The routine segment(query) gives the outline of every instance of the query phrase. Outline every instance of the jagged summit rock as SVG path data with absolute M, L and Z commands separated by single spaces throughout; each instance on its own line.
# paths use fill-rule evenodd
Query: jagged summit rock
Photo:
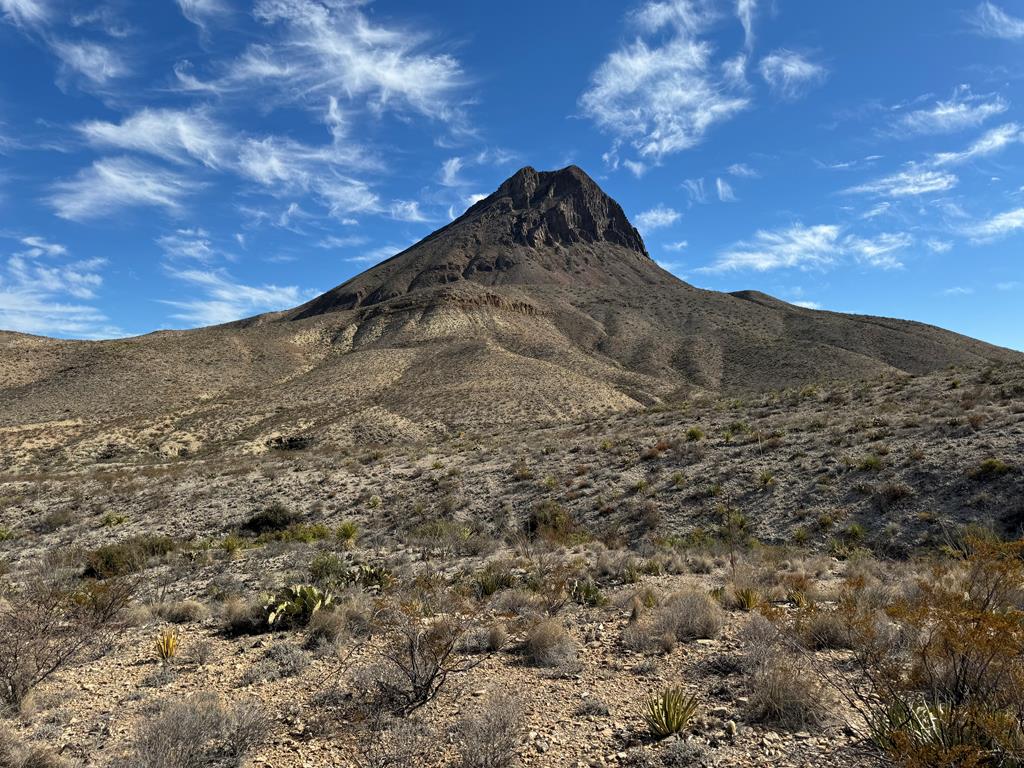
M 409 248 L 300 307 L 221 326 L 105 342 L 73 342 L 0 333 L 0 432 L 70 458 L 120 452 L 171 456 L 217 449 L 262 450 L 296 434 L 302 444 L 424 439 L 454 429 L 575 419 L 675 400 L 700 392 L 738 394 L 897 373 L 921 374 L 952 366 L 977 366 L 1022 359 L 1018 353 L 915 322 L 833 313 L 796 307 L 756 291 L 721 293 L 688 285 L 656 265 L 619 205 L 581 170 L 573 166 L 549 173 L 524 167 L 454 221 Z M 49 424 L 46 441 L 21 430 L 26 424 Z
M 371 306 L 402 296 L 464 281 L 485 285 L 587 285 L 616 284 L 639 285 L 660 284 L 672 279 L 649 258 L 639 232 L 631 225 L 621 207 L 578 167 L 572 166 L 553 172 L 539 172 L 530 167 L 521 168 L 491 195 L 473 205 L 463 215 L 406 250 L 290 313 L 288 319 L 303 319 L 324 313 Z

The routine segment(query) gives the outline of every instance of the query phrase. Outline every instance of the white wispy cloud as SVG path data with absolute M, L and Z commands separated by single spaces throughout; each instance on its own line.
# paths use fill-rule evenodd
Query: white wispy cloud
M 810 60 L 802 54 L 787 49 L 779 49 L 764 57 L 760 63 L 760 73 L 774 93 L 785 99 L 791 100 L 799 98 L 826 80 L 828 72 L 825 67 Z
M 976 242 L 988 242 L 1006 237 L 1024 229 L 1024 208 L 1017 208 L 974 223 L 964 227 L 964 233 Z
M 48 2 L 41 0 L 0 0 L 0 10 L 3 14 L 4 19 L 18 26 L 31 26 L 43 23 L 49 18 L 51 10 Z
M 962 152 L 952 152 L 940 153 L 934 156 L 931 161 L 934 165 L 939 166 L 963 163 L 977 158 L 996 154 L 1012 144 L 1024 143 L 1024 132 L 1017 123 L 1009 123 L 989 130 Z
M 749 166 L 743 163 L 736 163 L 731 165 L 727 168 L 727 172 L 731 175 L 741 178 L 759 178 L 759 173 Z
M 970 295 L 974 293 L 974 288 L 959 286 L 953 286 L 942 291 L 942 295 L 953 296 L 957 296 Z
M 902 115 L 896 121 L 895 126 L 897 133 L 905 135 L 937 134 L 950 133 L 979 126 L 990 118 L 1006 112 L 1010 105 L 1000 96 L 974 96 L 969 86 L 961 85 L 953 93 L 949 100 L 939 101 L 929 108 L 915 110 Z
M 714 63 L 712 46 L 697 36 L 710 24 L 712 17 L 703 4 L 677 0 L 673 2 L 648 2 L 631 18 L 642 32 L 659 33 L 656 40 L 637 39 L 613 52 L 593 74 L 590 88 L 579 97 L 582 111 L 602 128 L 619 138 L 630 141 L 640 156 L 655 159 L 696 146 L 714 125 L 730 119 L 750 106 L 749 98 L 725 78 Z
M 753 47 L 754 37 L 753 21 L 757 6 L 757 0 L 737 0 L 736 7 L 736 12 L 744 29 L 745 41 L 745 46 L 748 50 Z
M 953 247 L 953 242 L 942 240 L 935 238 L 931 238 L 924 241 L 925 246 L 934 253 L 940 254 L 949 252 Z
M 186 196 L 198 188 L 197 184 L 178 174 L 123 157 L 99 159 L 89 167 L 81 170 L 75 178 L 55 183 L 48 201 L 60 217 L 75 220 L 85 220 L 110 214 L 124 208 L 143 206 L 163 208 L 173 212 L 179 211 Z
M 227 130 L 202 110 L 142 109 L 119 123 L 100 121 L 89 121 L 78 126 L 79 132 L 93 145 L 143 152 L 179 163 L 196 160 L 211 168 L 220 168 L 231 161 L 230 155 L 235 144 Z
M 822 267 L 833 264 L 839 255 L 840 226 L 824 225 L 807 226 L 797 224 L 778 230 L 758 230 L 751 241 L 742 241 L 721 254 L 714 263 L 702 271 L 724 271 L 746 269 L 765 271 L 778 268 L 797 267 L 801 268 Z
M 238 281 L 224 270 L 178 269 L 167 268 L 170 275 L 196 288 L 201 293 L 198 298 L 183 300 L 161 300 L 175 309 L 170 317 L 194 326 L 219 324 L 236 320 L 264 312 L 280 310 L 292 307 L 315 295 L 315 291 L 303 290 L 296 286 L 250 285 Z
M 173 233 L 159 237 L 157 243 L 167 256 L 173 259 L 192 259 L 203 262 L 210 262 L 218 256 L 218 252 L 212 244 L 209 233 L 201 228 L 185 228 L 175 230 Z
M 201 29 L 205 29 L 210 19 L 227 14 L 230 9 L 222 0 L 177 0 L 178 5 L 184 17 Z
M 258 0 L 253 10 L 254 17 L 268 28 L 282 32 L 270 43 L 255 43 L 225 68 L 222 75 L 206 80 L 196 76 L 184 61 L 175 69 L 180 84 L 184 89 L 224 94 L 259 86 L 266 99 L 271 88 L 275 98 L 286 103 L 322 100 L 331 95 L 341 101 L 365 100 L 366 106 L 380 113 L 388 109 L 411 110 L 442 120 L 457 121 L 462 118 L 456 94 L 468 81 L 459 61 L 451 55 L 427 50 L 428 37 L 422 32 L 375 24 L 360 9 L 362 2 L 301 0 Z
M 914 242 L 914 238 L 906 233 L 883 233 L 872 238 L 862 238 L 849 234 L 842 242 L 843 249 L 847 252 L 852 254 L 861 262 L 877 268 L 892 269 L 901 267 L 902 263 L 896 258 L 895 254 L 910 247 Z
M 1024 40 L 1024 19 L 1010 15 L 999 6 L 991 2 L 982 2 L 977 8 L 970 20 L 978 33 L 986 36 L 1010 40 Z
M 673 252 L 680 252 L 688 247 L 688 241 L 684 240 L 674 242 L 665 244 L 663 247 L 665 250 Z
M 696 179 L 687 179 L 683 181 L 682 188 L 686 190 L 689 196 L 691 204 L 696 203 L 701 204 L 707 202 L 707 195 L 705 189 L 703 177 Z
M 864 184 L 849 188 L 844 192 L 858 194 L 870 194 L 886 197 L 903 197 L 947 191 L 955 187 L 959 178 L 954 174 L 942 171 L 918 169 L 909 169 Z
M 424 222 L 429 220 L 422 212 L 418 201 L 396 200 L 390 206 L 390 213 L 391 217 L 399 221 L 412 222 Z
M 895 254 L 913 244 L 913 237 L 905 233 L 885 233 L 869 238 L 849 234 L 844 237 L 842 227 L 835 225 L 806 226 L 801 223 L 774 230 L 759 230 L 751 240 L 742 241 L 721 253 L 713 264 L 698 271 L 717 272 L 748 269 L 762 271 L 784 268 L 823 269 L 834 265 L 845 257 L 851 257 L 859 262 L 876 268 L 889 269 L 901 266 Z
M 52 47 L 57 56 L 61 59 L 65 74 L 78 73 L 98 85 L 105 85 L 111 80 L 129 75 L 129 69 L 119 53 L 108 47 L 97 43 L 84 41 L 75 42 L 65 41 L 53 41 Z
M 354 263 L 367 264 L 375 264 L 389 258 L 402 251 L 409 246 L 387 244 L 372 249 L 358 255 L 347 258 L 346 261 Z
M 733 202 L 737 199 L 730 184 L 719 176 L 716 180 L 716 189 L 719 200 L 723 202 Z
M 822 308 L 820 303 L 814 301 L 806 300 L 800 300 L 791 302 L 795 306 L 807 309 L 818 310 Z
M 464 164 L 462 157 L 452 157 L 443 162 L 441 170 L 441 185 L 450 187 L 461 186 L 464 182 L 460 179 L 458 175 Z
M 20 244 L 27 248 L 9 256 L 0 271 L 0 328 L 28 333 L 86 338 L 100 338 L 123 335 L 97 307 L 82 302 L 94 299 L 103 282 L 102 269 L 106 263 L 105 259 L 68 260 L 69 253 L 66 247 L 39 236 L 19 237 Z
M 647 231 L 670 226 L 680 219 L 682 214 L 676 210 L 660 204 L 654 208 L 640 213 L 635 218 L 639 229 Z

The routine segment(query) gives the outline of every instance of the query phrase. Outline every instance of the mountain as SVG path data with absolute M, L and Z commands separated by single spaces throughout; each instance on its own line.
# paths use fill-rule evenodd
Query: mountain
M 297 308 L 219 326 L 101 342 L 67 341 L 0 333 L 0 439 L 8 465 L 118 457 L 195 455 L 210 451 L 262 451 L 273 445 L 423 439 L 466 427 L 496 429 L 507 423 L 559 421 L 651 405 L 700 392 L 741 394 L 895 372 L 921 374 L 950 366 L 977 366 L 1022 359 L 1017 353 L 920 323 L 803 309 L 754 291 L 727 294 L 694 288 L 657 266 L 620 207 L 582 169 L 572 166 L 552 173 L 523 168 L 454 221 L 408 249 Z

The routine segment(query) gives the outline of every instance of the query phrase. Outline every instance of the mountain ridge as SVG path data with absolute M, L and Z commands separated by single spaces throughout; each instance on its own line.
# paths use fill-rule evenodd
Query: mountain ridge
M 572 166 L 551 173 L 524 167 L 459 218 L 400 253 L 298 307 L 218 326 L 99 342 L 0 335 L 0 448 L 10 449 L 3 462 L 32 465 L 55 456 L 86 463 L 101 455 L 168 457 L 212 451 L 261 452 L 283 435 L 298 435 L 330 446 L 362 441 L 414 440 L 494 423 L 568 421 L 654 405 L 704 393 L 733 395 L 895 374 L 923 374 L 951 366 L 982 366 L 1023 360 L 1023 355 L 920 323 L 805 309 L 752 290 L 726 294 L 693 287 L 663 270 L 652 259 L 619 205 L 580 169 Z M 41 436 L 26 438 L 25 425 L 60 424 Z

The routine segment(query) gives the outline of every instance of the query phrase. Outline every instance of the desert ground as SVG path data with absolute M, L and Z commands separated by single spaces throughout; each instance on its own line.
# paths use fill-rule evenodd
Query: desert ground
M 17 459 L 0 478 L 0 551 L 6 598 L 0 606 L 0 688 L 5 708 L 1 766 L 497 766 L 1017 765 L 1020 759 L 1024 587 L 1018 539 L 1024 519 L 1024 366 L 1010 363 L 914 376 L 902 374 L 734 397 L 703 395 L 645 409 L 547 424 L 492 423 L 422 441 L 210 443 L 198 457 L 108 456 L 61 466 Z M 9 427 L 3 437 L 8 457 L 28 441 Z M 34 425 L 31 440 L 46 442 L 46 425 Z

